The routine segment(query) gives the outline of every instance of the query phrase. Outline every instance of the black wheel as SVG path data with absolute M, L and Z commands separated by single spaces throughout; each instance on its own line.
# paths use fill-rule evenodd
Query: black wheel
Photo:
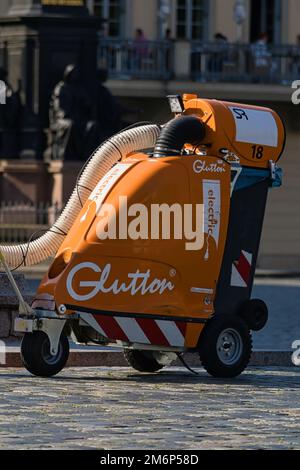
M 69 356 L 69 342 L 67 337 L 64 332 L 62 332 L 59 343 L 58 351 L 55 356 L 51 355 L 50 350 L 50 342 L 47 335 L 43 332 L 39 331 L 35 331 L 34 333 L 26 333 L 23 338 L 21 345 L 21 356 L 23 364 L 28 371 L 34 375 L 44 377 L 50 377 L 56 375 L 64 368 Z
M 245 322 L 240 318 L 236 316 L 222 316 L 215 317 L 209 321 L 200 337 L 199 344 L 199 351 L 202 364 L 208 373 L 214 377 L 221 378 L 231 378 L 236 377 L 242 373 L 248 365 L 251 357 L 252 349 L 252 340 L 250 331 Z
M 154 357 L 152 351 L 144 351 L 136 350 L 124 349 L 124 355 L 129 365 L 139 372 L 145 372 L 152 373 L 161 370 L 164 366 L 159 363 Z
M 241 310 L 240 316 L 242 317 L 247 324 L 250 330 L 255 331 L 261 331 L 266 325 L 268 321 L 268 309 L 265 303 L 261 300 L 257 299 L 253 299 L 245 303 Z

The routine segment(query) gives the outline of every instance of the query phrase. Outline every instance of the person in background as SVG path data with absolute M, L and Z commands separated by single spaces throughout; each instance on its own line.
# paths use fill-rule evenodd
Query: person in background
M 174 77 L 174 73 L 172 63 L 172 45 L 173 41 L 171 29 L 166 29 L 164 40 L 165 42 L 165 47 L 164 51 L 165 57 L 165 61 L 166 73 L 168 77 L 168 79 L 172 79 Z
M 173 41 L 171 29 L 169 27 L 167 30 L 166 28 L 165 37 L 165 41 Z
M 259 68 L 265 68 L 270 66 L 271 60 L 271 55 L 268 49 L 268 37 L 267 33 L 261 33 L 258 38 L 254 43 L 252 46 L 252 52 L 254 59 L 254 65 Z
M 217 33 L 214 35 L 214 39 L 215 43 L 222 44 L 227 44 L 228 42 L 228 38 L 224 35 L 221 33 Z
M 143 30 L 139 28 L 137 28 L 135 32 L 135 42 L 137 43 L 141 43 L 141 42 L 143 43 L 147 41 L 147 39 L 146 38 Z
M 106 18 L 102 18 L 101 20 L 101 24 L 100 29 L 98 34 L 101 39 L 105 39 L 108 38 L 109 34 L 109 27 L 108 20 Z
M 134 45 L 134 68 L 140 70 L 143 68 L 143 64 L 145 60 L 148 56 L 148 41 L 142 29 L 138 28 L 135 32 Z
M 214 44 L 216 45 L 215 50 L 211 55 L 209 62 L 209 70 L 214 74 L 219 74 L 223 71 L 223 67 L 224 61 L 226 61 L 228 57 L 228 52 L 227 47 L 228 41 L 227 37 L 222 34 L 222 33 L 219 32 L 214 35 Z
M 269 75 L 273 71 L 272 64 L 272 56 L 269 50 L 268 45 L 269 38 L 267 33 L 261 33 L 255 42 L 252 44 L 251 48 L 254 70 L 254 81 L 258 82 L 262 80 L 262 79 L 266 80 L 267 75 Z

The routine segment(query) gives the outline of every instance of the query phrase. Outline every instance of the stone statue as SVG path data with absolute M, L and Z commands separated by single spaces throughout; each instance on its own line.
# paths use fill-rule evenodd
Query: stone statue
M 88 95 L 80 83 L 78 70 L 75 65 L 68 65 L 64 72 L 63 80 L 57 84 L 52 94 L 49 113 L 51 138 L 51 156 L 53 159 L 70 160 L 86 160 L 99 144 L 99 130 L 96 122 L 92 120 L 92 111 L 93 107 Z

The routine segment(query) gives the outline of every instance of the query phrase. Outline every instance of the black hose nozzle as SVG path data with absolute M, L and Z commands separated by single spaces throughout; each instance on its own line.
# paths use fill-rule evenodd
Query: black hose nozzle
M 159 158 L 169 156 L 180 155 L 182 151 L 183 146 L 188 143 L 196 146 L 199 145 L 205 136 L 205 125 L 197 116 L 181 116 L 172 120 L 164 126 L 157 140 L 154 151 L 154 157 Z

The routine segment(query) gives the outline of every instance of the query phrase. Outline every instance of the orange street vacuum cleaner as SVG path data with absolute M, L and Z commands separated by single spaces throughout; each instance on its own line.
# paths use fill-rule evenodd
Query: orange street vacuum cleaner
M 20 302 L 20 313 L 15 322 L 15 331 L 24 333 L 21 349 L 23 364 L 33 375 L 52 376 L 63 370 L 69 355 L 68 335 L 81 344 L 96 344 L 122 348 L 130 365 L 140 372 L 156 372 L 187 352 L 199 354 L 202 365 L 214 377 L 234 377 L 242 373 L 249 363 L 252 348 L 251 331 L 261 330 L 268 320 L 268 309 L 262 300 L 250 300 L 266 204 L 268 189 L 281 185 L 281 171 L 276 165 L 284 150 L 285 132 L 281 119 L 270 109 L 213 100 L 198 99 L 195 95 L 169 96 L 171 108 L 176 117 L 163 126 L 138 124 L 114 136 L 97 149 L 79 175 L 75 190 L 59 219 L 44 236 L 25 245 L 0 247 L 2 263 L 10 278 Z M 151 212 L 153 207 L 173 208 L 184 207 L 202 207 L 202 242 L 194 246 L 187 235 L 166 237 L 160 229 L 145 237 L 145 225 L 136 217 L 146 208 Z M 25 303 L 11 275 L 10 267 L 36 264 L 54 254 L 54 261 L 41 283 L 31 306 Z M 132 222 L 140 231 L 140 236 L 129 236 L 120 217 L 125 200 L 128 206 L 127 221 L 128 233 Z M 107 237 L 112 228 L 111 219 L 118 225 L 118 236 Z M 175 211 L 170 216 L 169 233 L 175 227 Z M 103 209 L 110 214 L 104 218 Z

